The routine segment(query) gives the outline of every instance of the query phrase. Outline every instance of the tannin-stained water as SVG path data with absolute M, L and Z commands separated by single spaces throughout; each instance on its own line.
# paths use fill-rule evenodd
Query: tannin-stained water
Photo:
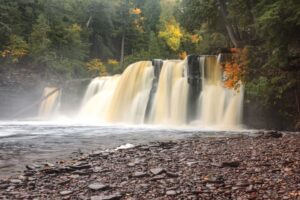
M 186 123 L 187 107 L 188 87 L 187 79 L 184 75 L 185 71 L 186 61 L 165 61 L 160 75 L 158 83 L 158 88 L 155 97 L 153 107 L 150 114 L 150 123 L 159 124 L 173 124 L 180 125 Z
M 191 94 L 189 95 L 191 85 L 188 83 L 187 66 L 188 68 L 187 60 L 164 60 L 158 80 L 154 76 L 154 68 L 150 61 L 141 61 L 131 65 L 120 75 L 95 78 L 90 84 L 82 101 L 82 105 L 78 112 L 77 119 L 90 121 L 90 120 L 108 123 L 151 124 L 170 125 L 174 125 L 178 126 L 191 124 L 203 127 L 217 127 L 229 129 L 236 128 L 241 124 L 243 96 L 243 85 L 238 90 L 226 89 L 223 82 L 223 70 L 221 65 L 217 56 L 201 56 L 199 66 L 201 73 L 201 90 L 197 99 L 197 103 L 192 109 L 190 103 Z M 153 94 L 153 103 L 150 99 L 150 94 L 154 85 L 158 85 Z M 191 120 L 189 110 L 195 110 L 197 114 Z
M 223 83 L 223 78 L 222 68 L 219 61 L 217 56 L 207 56 L 209 57 L 204 57 L 200 60 L 202 68 L 202 86 L 202 90 L 199 97 L 198 116 L 199 122 L 204 126 L 217 126 L 223 128 L 234 128 L 241 124 L 243 96 L 243 86 L 238 90 L 228 89 L 224 88 Z
M 41 102 L 39 110 L 39 118 L 47 118 L 51 117 L 51 116 L 57 107 L 59 102 L 60 91 L 58 88 L 52 87 L 46 87 L 44 89 L 42 98 L 44 98 Z
M 150 61 L 142 61 L 131 65 L 127 68 L 121 76 L 117 75 L 115 76 L 101 77 L 94 79 L 88 87 L 78 117 L 79 119 L 88 120 L 99 120 L 103 122 L 123 122 L 135 124 L 143 123 L 147 104 L 151 87 L 153 76 L 153 69 Z

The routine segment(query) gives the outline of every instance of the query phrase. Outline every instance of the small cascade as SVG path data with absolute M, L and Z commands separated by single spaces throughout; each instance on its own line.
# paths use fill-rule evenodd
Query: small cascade
M 91 121 L 98 120 L 105 121 L 105 117 L 101 114 L 104 113 L 111 100 L 114 93 L 114 91 L 119 81 L 120 77 L 119 75 L 114 75 L 116 76 L 98 77 L 96 78 L 90 83 L 86 92 L 83 99 L 81 108 L 79 112 L 78 118 L 82 120 L 87 120 Z
M 60 91 L 60 89 L 53 87 L 48 87 L 44 88 L 42 99 L 41 103 L 40 104 L 38 117 L 43 119 L 51 117 L 57 109 L 59 105 Z

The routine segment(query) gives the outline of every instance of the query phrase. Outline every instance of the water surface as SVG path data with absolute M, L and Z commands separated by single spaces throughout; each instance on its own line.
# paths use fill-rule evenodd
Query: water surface
M 76 152 L 88 152 L 93 150 L 106 149 L 113 149 L 121 145 L 129 143 L 134 144 L 148 143 L 155 141 L 159 141 L 176 140 L 194 136 L 224 136 L 241 133 L 239 132 L 234 132 L 206 130 L 201 130 L 195 127 L 169 127 L 137 125 L 126 125 L 122 124 L 114 125 L 109 125 L 75 122 L 71 121 L 63 122 L 24 121 L 23 121 L 0 121 L 0 177 L 4 177 L 9 175 L 16 174 L 24 170 L 26 164 L 30 164 L 34 163 L 39 164 L 67 158 Z M 243 133 L 247 133 L 245 130 Z

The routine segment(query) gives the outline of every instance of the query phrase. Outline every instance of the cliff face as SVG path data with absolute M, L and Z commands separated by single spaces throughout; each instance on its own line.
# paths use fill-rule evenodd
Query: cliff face
M 39 75 L 31 70 L 27 69 L 13 69 L 5 70 L 0 67 L 0 118 L 2 120 L 22 117 L 34 117 L 36 114 L 38 109 L 37 106 L 33 107 L 22 113 L 18 116 L 14 116 L 19 112 L 31 105 L 35 102 L 41 97 L 43 89 L 46 84 Z

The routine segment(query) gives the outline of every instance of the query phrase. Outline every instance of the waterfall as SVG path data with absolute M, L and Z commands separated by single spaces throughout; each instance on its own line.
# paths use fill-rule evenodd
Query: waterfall
M 187 108 L 188 84 L 186 78 L 184 74 L 186 63 L 186 61 L 165 61 L 162 68 L 158 83 L 158 87 L 154 101 L 153 107 L 151 111 L 150 118 L 150 122 L 157 124 L 184 124 L 186 121 Z
M 243 99 L 243 85 L 237 90 L 224 88 L 224 78 L 223 69 L 218 56 L 199 56 L 195 55 L 185 60 L 157 60 L 153 63 L 149 61 L 142 61 L 129 65 L 121 75 L 98 77 L 92 80 L 88 87 L 82 100 L 82 105 L 78 112 L 77 119 L 107 123 L 153 124 L 170 125 L 186 125 L 190 124 L 194 126 L 205 127 L 217 127 L 229 129 L 236 128 L 241 124 Z
M 200 94 L 198 106 L 198 118 L 201 124 L 205 126 L 218 126 L 224 128 L 233 128 L 240 124 L 241 120 L 243 97 L 243 85 L 238 92 L 232 89 L 228 89 L 224 88 L 223 83 L 223 78 L 222 67 L 217 56 L 207 56 L 200 60 L 202 68 L 202 86 L 202 90 Z
M 57 109 L 59 105 L 59 101 L 60 93 L 61 93 L 59 89 L 54 87 L 46 87 L 43 92 L 42 99 L 39 109 L 39 115 L 38 113 L 39 118 L 48 118 L 52 116 L 53 114 Z
M 112 76 L 95 78 L 90 84 L 85 95 L 81 109 L 78 116 L 81 119 L 97 119 L 106 122 L 124 122 L 138 124 L 144 122 L 144 118 L 152 82 L 153 76 L 153 69 L 150 61 L 142 61 L 133 64 L 128 67 L 121 76 Z

